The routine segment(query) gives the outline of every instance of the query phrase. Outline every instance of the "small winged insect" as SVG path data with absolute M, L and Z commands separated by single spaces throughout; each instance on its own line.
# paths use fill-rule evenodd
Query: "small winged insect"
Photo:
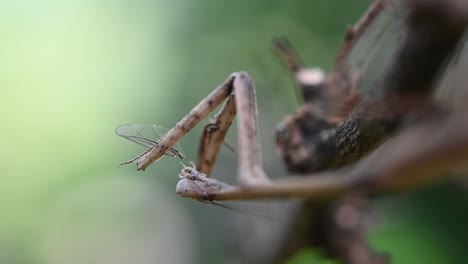
M 157 144 L 163 136 L 167 133 L 168 129 L 162 126 L 157 125 L 143 124 L 127 124 L 116 128 L 115 133 L 120 136 L 145 147 L 150 148 Z M 164 154 L 167 156 L 177 157 L 183 160 L 185 156 L 179 144 L 177 143 Z

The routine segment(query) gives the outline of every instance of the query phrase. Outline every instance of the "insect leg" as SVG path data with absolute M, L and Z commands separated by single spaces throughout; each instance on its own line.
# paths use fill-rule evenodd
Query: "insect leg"
M 233 93 L 230 94 L 221 109 L 212 121 L 212 122 L 205 126 L 201 137 L 197 165 L 198 171 L 199 171 L 209 176 L 214 165 L 221 146 L 223 144 L 225 136 L 235 116 L 236 112 L 235 98 Z

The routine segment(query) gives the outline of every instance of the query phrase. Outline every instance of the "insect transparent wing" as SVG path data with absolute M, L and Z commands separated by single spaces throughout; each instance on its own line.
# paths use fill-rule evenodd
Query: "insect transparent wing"
M 168 129 L 162 126 L 157 125 L 143 124 L 127 124 L 119 127 L 115 130 L 116 134 L 133 142 L 148 148 L 152 147 L 159 142 L 162 137 L 167 133 Z M 166 155 L 175 156 L 184 159 L 183 151 L 178 143 L 166 152 Z
M 346 62 L 352 68 L 356 68 L 360 70 L 362 74 L 362 78 L 359 85 L 359 90 L 363 93 L 368 93 L 371 88 L 379 78 L 384 73 L 391 62 L 398 46 L 401 42 L 405 31 L 404 19 L 408 12 L 401 0 L 392 0 L 388 5 L 372 22 L 354 46 Z M 463 91 L 466 81 L 466 74 L 468 67 L 468 29 L 467 29 L 462 40 L 449 61 L 445 66 L 445 70 L 441 70 L 438 89 L 435 95 L 448 107 L 453 107 L 466 105 L 466 98 L 468 94 Z
M 436 96 L 438 102 L 442 103 L 447 109 L 456 110 L 462 110 L 466 111 L 467 107 L 466 100 L 468 97 L 468 91 L 466 87 L 467 79 L 466 73 L 468 72 L 468 29 L 466 29 L 463 39 L 460 42 L 451 60 L 447 65 L 446 69 L 441 75 L 441 79 Z
M 138 144 L 149 148 L 156 144 L 159 139 L 160 138 L 156 138 L 152 137 L 153 139 L 149 138 L 148 135 L 145 136 L 147 133 L 148 127 L 150 127 L 153 125 L 139 124 L 130 124 L 126 125 L 123 125 L 115 129 L 116 134 L 133 142 Z
M 354 46 L 347 60 L 347 64 L 352 68 L 357 68 L 361 72 L 362 76 L 359 86 L 359 90 L 366 94 L 374 84 L 385 71 L 391 61 L 402 36 L 404 19 L 406 10 L 401 5 L 398 1 L 392 1 L 371 23 Z
M 173 147 L 166 152 L 166 156 L 167 155 L 178 157 L 182 159 L 184 158 L 183 150 L 178 142 Z M 152 127 L 151 128 L 151 129 L 154 135 L 158 137 L 159 139 L 163 137 L 169 130 L 169 129 L 163 126 L 157 125 L 147 125 Z

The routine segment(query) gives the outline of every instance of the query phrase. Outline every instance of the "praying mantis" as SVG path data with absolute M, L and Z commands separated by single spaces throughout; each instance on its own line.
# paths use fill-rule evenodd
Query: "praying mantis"
M 367 193 L 385 193 L 410 189 L 442 178 L 448 167 L 454 167 L 466 157 L 467 137 L 467 128 L 459 125 L 467 121 L 465 116 L 454 113 L 448 118 L 421 118 L 417 126 L 401 126 L 406 115 L 423 111 L 430 105 L 430 96 L 435 88 L 436 77 L 428 77 L 428 71 L 435 76 L 440 67 L 463 36 L 466 20 L 447 17 L 441 23 L 454 29 L 450 33 L 439 31 L 437 27 L 424 29 L 416 21 L 425 21 L 432 26 L 432 18 L 439 16 L 442 11 L 429 5 L 423 8 L 424 1 L 414 1 L 406 18 L 407 33 L 404 40 L 395 48 L 392 61 L 383 74 L 373 85 L 374 92 L 360 94 L 357 89 L 360 79 L 359 69 L 354 69 L 345 63 L 359 38 L 384 8 L 393 1 L 381 0 L 375 2 L 357 25 L 349 30 L 338 58 L 334 72 L 326 76 L 302 67 L 283 45 L 278 45 L 281 55 L 301 88 L 306 101 L 295 115 L 286 117 L 277 127 L 277 145 L 289 170 L 302 175 L 273 181 L 264 172 L 258 128 L 258 112 L 254 82 L 247 72 L 235 72 L 201 101 L 156 143 L 139 156 L 123 164 L 135 163 L 138 170 L 143 170 L 167 153 L 181 157 L 173 150 L 178 141 L 223 102 L 221 109 L 204 129 L 197 164 L 189 170 L 184 166 L 175 192 L 182 196 L 204 201 L 227 200 L 246 200 L 272 198 L 332 199 L 357 191 Z M 238 154 L 237 187 L 209 178 L 222 142 L 237 113 Z M 400 149 L 401 143 L 412 139 L 420 148 L 409 151 Z M 315 123 L 315 132 L 308 134 L 300 130 L 301 124 Z M 420 59 L 425 51 L 433 60 L 429 62 L 422 60 L 409 67 L 407 61 Z M 422 141 L 428 130 L 433 131 L 435 139 L 430 142 Z M 379 132 L 370 136 L 365 131 L 369 128 Z M 435 54 L 433 50 L 442 46 L 441 54 Z M 441 155 L 450 155 L 451 160 L 441 159 Z M 459 148 L 446 148 L 447 145 L 464 146 Z M 323 156 L 318 150 L 325 150 Z M 456 13 L 461 17 L 468 15 Z M 409 177 L 416 173 L 418 177 Z M 409 88 L 405 92 L 402 87 Z M 411 86 L 405 85 L 406 80 Z M 361 158 L 371 152 L 367 157 Z
M 332 73 L 325 75 L 322 70 L 305 68 L 287 43 L 280 41 L 274 45 L 291 73 L 304 103 L 295 113 L 287 116 L 276 127 L 276 145 L 287 169 L 292 174 L 277 180 L 270 179 L 264 169 L 259 139 L 257 102 L 254 82 L 247 72 L 235 72 L 203 99 L 183 118 L 161 138 L 152 142 L 149 149 L 137 157 L 123 164 L 136 164 L 138 170 L 144 170 L 155 161 L 167 154 L 181 158 L 175 151 L 178 141 L 222 103 L 221 108 L 212 121 L 203 128 L 196 165 L 183 167 L 175 192 L 180 196 L 204 202 L 242 200 L 299 198 L 305 201 L 304 211 L 308 201 L 330 202 L 349 197 L 372 197 L 411 190 L 446 179 L 446 174 L 467 170 L 468 150 L 468 119 L 466 103 L 468 92 L 465 79 L 468 58 L 456 54 L 468 54 L 466 31 L 468 24 L 468 4 L 463 0 L 438 1 L 434 0 L 376 0 L 353 28 L 349 28 Z M 348 263 L 387 263 L 374 259 L 374 253 L 366 247 L 362 230 L 330 221 L 331 230 L 339 230 L 331 235 L 330 241 L 344 244 L 335 251 Z M 237 114 L 238 158 L 237 185 L 231 185 L 211 177 L 222 142 Z M 387 26 L 397 35 L 385 38 L 376 48 L 360 47 L 358 43 L 366 37 L 366 32 L 404 3 L 403 18 Z M 367 62 L 350 63 L 360 48 L 366 53 L 382 54 L 387 63 L 374 70 L 380 73 L 370 77 Z M 296 229 L 284 243 L 282 250 L 286 256 L 292 252 L 289 241 L 307 241 L 310 233 L 299 225 L 294 225 Z M 356 243 L 366 249 L 366 256 L 375 261 L 364 262 L 359 258 L 351 262 Z M 349 200 L 341 204 L 349 213 Z M 457 78 L 442 74 L 446 71 Z M 335 215 L 340 215 L 339 205 Z

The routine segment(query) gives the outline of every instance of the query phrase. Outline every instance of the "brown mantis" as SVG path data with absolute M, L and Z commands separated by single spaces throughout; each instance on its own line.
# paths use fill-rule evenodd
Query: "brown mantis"
M 384 181 L 391 176 L 379 172 L 382 167 L 381 163 L 372 163 L 374 156 L 369 157 L 347 171 L 341 170 L 316 174 L 310 177 L 287 179 L 274 182 L 270 181 L 263 170 L 260 148 L 258 143 L 257 116 L 254 87 L 251 79 L 244 71 L 233 74 L 222 84 L 204 99 L 154 146 L 129 163 L 135 162 L 140 170 L 145 169 L 149 164 L 163 155 L 177 143 L 179 139 L 208 114 L 222 99 L 227 98 L 226 102 L 216 117 L 215 123 L 220 125 L 213 129 L 213 123 L 206 126 L 211 131 L 208 136 L 203 137 L 201 149 L 210 149 L 210 151 L 201 151 L 198 163 L 198 171 L 193 168 L 182 168 L 181 179 L 177 186 L 176 192 L 181 196 L 193 198 L 199 200 L 227 200 L 290 197 L 315 198 L 323 199 L 337 196 L 358 189 L 361 183 L 368 184 L 366 174 L 379 175 Z M 220 146 L 236 112 L 234 105 L 243 110 L 239 111 L 239 165 L 238 178 L 240 186 L 234 187 L 208 177 Z M 398 169 L 402 160 L 406 163 L 413 159 L 417 159 L 438 149 L 442 149 L 447 142 L 442 134 L 439 141 L 435 140 L 416 153 L 402 153 L 391 143 L 395 141 L 415 139 L 427 132 L 420 127 L 408 131 L 384 145 L 378 151 L 396 155 L 407 155 L 395 160 L 389 160 L 383 167 L 388 167 L 388 171 Z M 404 171 L 394 180 L 379 186 L 377 181 L 374 188 L 382 188 L 378 191 L 392 191 L 398 183 L 411 187 L 419 182 L 400 182 L 406 175 L 425 168 L 428 160 L 438 160 L 438 155 L 427 155 L 427 159 L 414 166 L 409 170 Z M 465 137 L 460 135 L 468 135 L 468 131 L 462 132 L 467 129 L 464 125 L 466 117 L 457 117 L 458 122 L 447 122 L 444 133 L 457 144 L 465 145 Z M 443 171 L 427 168 L 427 173 L 434 176 Z M 453 151 L 453 156 L 463 154 L 464 148 L 446 151 Z M 456 163 L 460 160 L 456 159 L 450 162 Z M 363 175 L 364 165 L 367 172 Z M 436 124 L 424 124 L 429 127 Z
M 437 1 L 433 0 L 417 0 L 405 1 L 377 0 L 357 24 L 348 30 L 334 70 L 329 76 L 304 68 L 286 46 L 278 45 L 280 52 L 302 93 L 304 103 L 294 115 L 287 116 L 277 127 L 276 144 L 289 171 L 298 175 L 272 181 L 263 170 L 261 150 L 258 138 L 258 117 L 254 84 L 246 72 L 233 73 L 196 106 L 173 128 L 144 153 L 127 163 L 136 163 L 138 170 L 144 170 L 154 161 L 171 151 L 175 144 L 199 122 L 224 101 L 224 105 L 211 123 L 204 128 L 196 167 L 183 167 L 176 190 L 179 195 L 203 201 L 230 200 L 248 200 L 270 198 L 299 198 L 310 201 L 325 200 L 347 197 L 354 195 L 365 197 L 405 191 L 446 178 L 447 174 L 466 168 L 468 156 L 468 121 L 466 103 L 459 99 L 457 104 L 435 102 L 434 94 L 443 90 L 437 78 L 447 65 L 459 42 L 467 50 L 463 36 L 468 24 L 468 6 L 464 0 Z M 394 49 L 387 53 L 388 64 L 384 65 L 381 76 L 376 76 L 364 94 L 357 93 L 360 76 L 359 67 L 346 64 L 361 37 L 385 8 L 395 2 L 406 2 L 405 20 L 400 20 L 394 30 L 402 34 L 387 42 L 395 42 Z M 238 114 L 239 160 L 237 175 L 238 186 L 229 185 L 210 177 L 219 149 L 236 113 Z M 467 98 L 467 89 L 463 71 L 466 66 L 457 72 L 461 79 L 446 86 L 453 98 Z M 294 234 L 309 236 L 308 232 L 298 231 L 292 235 L 291 241 L 296 240 Z M 351 255 L 352 251 L 340 255 Z M 360 261 L 346 263 L 365 263 Z
M 254 83 L 250 76 L 244 72 L 236 72 L 231 75 L 196 106 L 155 144 L 144 153 L 132 160 L 123 164 L 136 163 L 138 170 L 144 170 L 154 161 L 159 159 L 162 155 L 170 153 L 179 140 L 219 105 L 225 101 L 214 121 L 206 126 L 203 133 L 196 170 L 188 171 L 183 168 L 182 178 L 177 186 L 177 193 L 183 196 L 205 200 L 226 200 L 292 197 L 326 199 L 339 196 L 358 190 L 376 192 L 396 191 L 396 186 L 408 188 L 419 184 L 441 174 L 448 164 L 427 171 L 422 168 L 428 164 L 435 166 L 438 156 L 424 156 L 425 152 L 417 153 L 405 152 L 388 142 L 382 145 L 375 153 L 351 166 L 336 170 L 313 174 L 305 177 L 291 177 L 272 182 L 263 170 L 261 149 L 258 134 L 258 115 Z M 360 108 L 356 106 L 359 101 L 359 96 L 356 91 L 356 78 L 343 64 L 354 43 L 352 39 L 359 35 L 375 16 L 389 1 L 382 0 L 377 2 L 359 24 L 342 48 L 334 75 L 325 80 L 320 74 L 314 81 L 319 86 L 323 86 L 327 89 L 336 88 L 327 92 L 330 100 L 342 101 L 343 105 L 333 118 L 326 119 L 334 126 L 339 127 L 355 120 Z M 238 125 L 239 159 L 237 178 L 239 186 L 230 186 L 221 182 L 212 181 L 209 177 L 221 145 L 236 113 L 239 119 Z M 390 142 L 400 142 L 410 138 L 417 140 L 421 127 L 439 126 L 445 123 L 428 120 L 419 127 L 409 128 L 396 135 Z M 280 148 L 284 147 L 281 142 L 285 134 L 295 133 L 291 122 L 302 121 L 288 118 L 278 126 L 278 142 Z M 409 174 L 423 170 L 425 175 L 422 179 L 408 181 L 395 176 L 386 175 L 385 171 L 404 169 L 402 175 Z M 446 145 L 448 140 L 424 142 L 426 147 L 438 153 Z M 456 136 L 450 136 L 451 139 L 464 146 L 467 134 L 459 133 L 463 128 L 454 129 Z M 312 105 L 306 105 L 297 112 L 299 116 L 305 112 L 321 115 Z M 327 81 L 336 84 L 329 79 L 338 77 L 341 82 L 345 83 L 345 89 L 328 85 Z M 333 128 L 321 131 L 320 137 L 327 139 L 337 133 Z M 382 155 L 389 157 L 400 156 L 392 160 L 387 158 L 385 164 L 372 162 L 372 160 L 380 160 Z M 294 159 L 298 155 L 311 155 L 306 148 L 302 150 L 288 158 Z M 294 61 L 286 59 L 294 73 L 298 71 L 298 65 L 292 65 Z M 411 167 L 404 167 L 406 160 L 415 160 Z M 460 160 L 456 158 L 450 160 L 450 164 L 456 165 Z M 458 121 L 463 123 L 464 116 L 454 116 Z M 463 158 L 462 153 L 456 152 L 451 156 Z M 426 157 L 421 165 L 415 161 L 422 157 Z M 401 48 L 402 52 L 407 52 L 404 42 Z M 449 127 L 457 124 L 451 122 L 444 125 Z M 298 73 L 297 80 L 300 85 L 301 81 Z M 450 132 L 443 130 L 447 137 Z M 391 95 L 386 100 L 391 102 Z M 458 36 L 452 40 L 456 43 Z M 358 109 L 351 114 L 352 109 Z M 410 111 L 406 109 L 398 111 Z

